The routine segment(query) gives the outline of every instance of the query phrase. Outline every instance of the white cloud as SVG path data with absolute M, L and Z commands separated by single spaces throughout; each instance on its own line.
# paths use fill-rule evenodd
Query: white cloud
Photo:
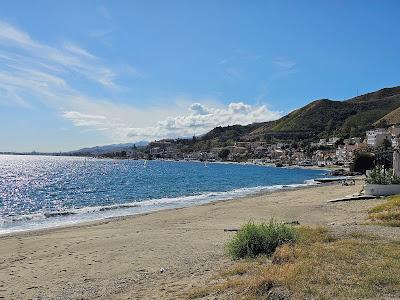
M 56 47 L 36 41 L 23 31 L 4 22 L 0 22 L 0 101 L 7 104 L 13 103 L 22 107 L 30 107 L 39 103 L 69 121 L 75 126 L 84 130 L 92 130 L 99 131 L 108 137 L 109 141 L 118 142 L 161 139 L 159 138 L 198 135 L 206 132 L 217 126 L 223 126 L 237 124 L 246 124 L 271 120 L 281 117 L 279 113 L 271 111 L 265 106 L 254 106 L 238 101 L 225 106 L 218 104 L 217 100 L 180 98 L 168 99 L 167 103 L 175 103 L 175 105 L 159 107 L 138 108 L 121 102 L 117 99 L 99 98 L 91 95 L 76 86 L 76 82 L 70 78 L 82 78 L 102 89 L 117 88 L 116 77 L 121 73 L 126 76 L 135 77 L 143 77 L 135 68 L 128 66 L 113 68 L 107 67 L 104 61 L 79 45 L 67 41 Z
M 63 116 L 68 119 L 72 121 L 75 126 L 82 127 L 88 126 L 93 127 L 102 127 L 106 126 L 106 124 L 107 120 L 105 116 L 84 114 L 79 112 L 74 111 L 64 112 Z
M 115 82 L 116 76 L 115 72 L 110 68 L 104 66 L 100 60 L 93 61 L 96 57 L 86 50 L 72 43 L 65 42 L 63 47 L 56 48 L 39 42 L 32 39 L 28 34 L 17 28 L 5 22 L 0 22 L 0 45 L 3 45 L 3 50 L 7 49 L 9 54 L 15 56 L 15 51 L 22 52 L 26 59 L 37 61 L 41 61 L 43 64 L 52 65 L 63 71 L 81 75 L 87 79 L 97 83 L 108 88 L 114 88 L 117 86 Z
M 86 50 L 70 42 L 65 42 L 64 44 L 64 48 L 73 54 L 80 55 L 78 56 L 83 56 L 87 58 L 95 59 L 97 58 Z
M 273 64 L 281 70 L 283 71 L 287 71 L 293 69 L 297 64 L 295 61 L 284 57 L 278 57 L 273 60 Z
M 138 139 L 154 139 L 168 137 L 190 136 L 194 134 L 202 134 L 207 132 L 217 126 L 225 126 L 239 124 L 244 125 L 259 122 L 274 120 L 282 116 L 280 113 L 269 110 L 265 105 L 259 106 L 254 106 L 240 102 L 231 103 L 225 107 L 207 107 L 199 103 L 194 103 L 189 106 L 188 113 L 174 117 L 169 117 L 163 121 L 159 121 L 156 126 L 144 128 L 131 128 L 128 133 L 128 137 L 134 137 Z

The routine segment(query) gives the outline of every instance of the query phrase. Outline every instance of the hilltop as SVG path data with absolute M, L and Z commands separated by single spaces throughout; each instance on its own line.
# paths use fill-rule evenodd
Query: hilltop
M 343 101 L 337 101 L 326 99 L 316 100 L 301 108 L 296 110 L 281 118 L 275 121 L 262 123 L 255 123 L 250 125 L 244 126 L 237 125 L 224 127 L 218 127 L 203 136 L 199 139 L 198 143 L 225 143 L 229 141 L 249 141 L 275 139 L 278 140 L 303 140 L 319 138 L 325 138 L 333 135 L 341 137 L 358 136 L 364 135 L 365 131 L 376 126 L 396 123 L 400 123 L 400 86 L 396 87 L 386 88 Z

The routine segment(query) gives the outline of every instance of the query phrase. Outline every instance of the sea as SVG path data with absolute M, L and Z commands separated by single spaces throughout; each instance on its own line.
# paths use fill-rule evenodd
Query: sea
M 100 159 L 76 157 L 13 155 L 0 155 L 0 234 L 77 224 L 84 222 L 137 214 L 166 209 L 177 208 L 203 204 L 215 201 L 237 198 L 263 192 L 287 189 L 316 184 L 315 179 L 327 176 L 327 171 L 296 168 L 279 168 L 249 164 L 164 161 L 124 160 Z

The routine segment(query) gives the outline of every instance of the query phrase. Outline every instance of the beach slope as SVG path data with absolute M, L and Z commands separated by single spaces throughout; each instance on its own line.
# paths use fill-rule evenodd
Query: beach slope
M 355 186 L 343 186 L 336 184 L 281 191 L 228 201 L 222 201 L 200 206 L 163 211 L 142 215 L 109 220 L 77 226 L 16 234 L 0 237 L 0 298 L 13 299 L 178 299 L 183 297 L 184 293 L 193 287 L 200 286 L 214 273 L 232 264 L 224 255 L 224 243 L 233 233 L 224 231 L 225 228 L 236 228 L 249 220 L 267 220 L 272 217 L 286 222 L 297 221 L 304 225 L 323 225 L 342 230 L 353 228 L 366 219 L 366 210 L 383 200 L 370 200 L 328 203 L 327 200 L 359 192 L 362 186 L 359 181 Z

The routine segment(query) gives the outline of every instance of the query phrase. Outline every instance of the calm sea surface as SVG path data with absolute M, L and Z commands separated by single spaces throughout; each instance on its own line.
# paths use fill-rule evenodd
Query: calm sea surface
M 112 160 L 89 159 L 70 157 L 21 156 L 0 156 L 0 233 L 57 226 L 124 215 L 134 214 L 169 208 L 188 206 L 219 200 L 240 197 L 260 191 L 294 187 L 313 183 L 312 179 L 325 176 L 327 171 L 321 170 L 289 169 L 249 165 L 211 163 L 207 164 L 194 162 Z

